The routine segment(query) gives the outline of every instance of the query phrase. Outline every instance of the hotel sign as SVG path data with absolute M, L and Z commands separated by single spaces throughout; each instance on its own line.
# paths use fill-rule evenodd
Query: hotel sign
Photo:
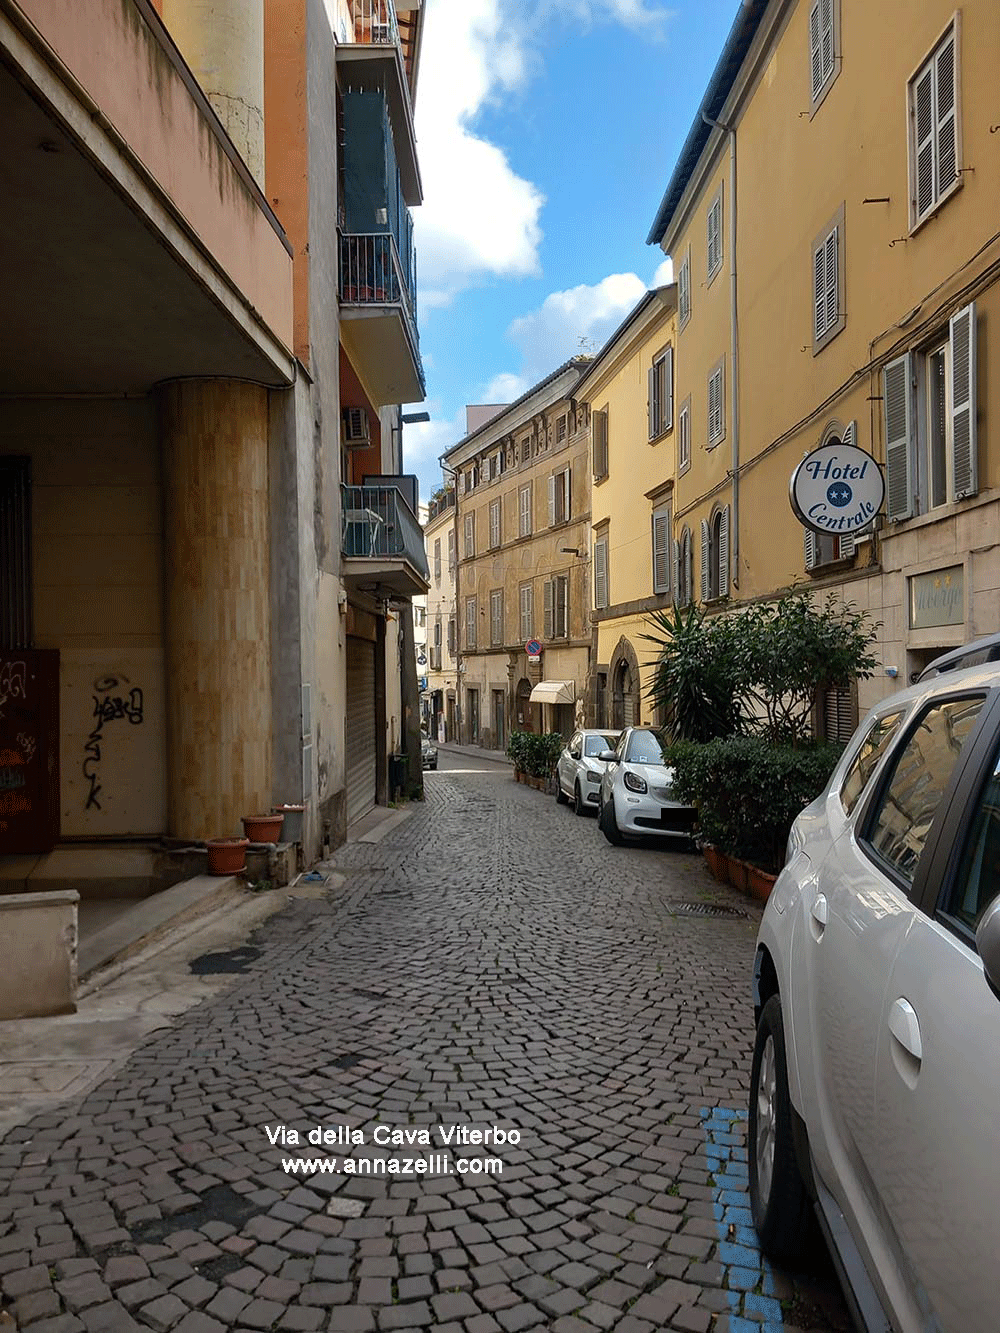
M 790 483 L 790 500 L 794 512 L 804 526 L 823 535 L 855 535 L 869 527 L 884 503 L 885 485 L 882 470 L 869 453 L 853 445 L 834 442 L 807 454 L 793 472 Z
M 909 601 L 909 629 L 921 629 L 948 626 L 961 626 L 964 622 L 964 566 L 959 565 L 908 577 Z

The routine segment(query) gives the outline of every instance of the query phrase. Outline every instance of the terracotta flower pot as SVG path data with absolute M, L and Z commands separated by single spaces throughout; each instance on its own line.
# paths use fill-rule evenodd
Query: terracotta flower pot
M 714 878 L 719 882 L 728 883 L 727 864 L 727 859 L 715 846 L 708 844 L 703 844 L 701 849 L 704 858 Z
M 726 856 L 726 864 L 728 881 L 731 886 L 746 893 L 748 886 L 748 872 L 749 868 L 746 863 L 732 856 Z
M 755 866 L 748 864 L 746 868 L 747 872 L 747 887 L 752 896 L 762 902 L 766 902 L 775 883 L 777 877 Z
M 218 838 L 207 840 L 208 874 L 213 875 L 234 875 L 244 870 L 246 865 L 246 851 L 249 840 L 245 838 Z
M 269 814 L 243 817 L 242 821 L 246 836 L 251 842 L 260 843 L 276 843 L 280 835 L 284 819 L 284 814 Z

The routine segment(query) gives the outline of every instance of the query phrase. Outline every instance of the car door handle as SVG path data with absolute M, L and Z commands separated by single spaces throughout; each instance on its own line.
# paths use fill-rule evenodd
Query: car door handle
M 815 940 L 820 941 L 828 922 L 828 904 L 824 894 L 818 894 L 812 903 L 810 909 L 810 924 L 812 933 Z
M 918 1018 L 915 1011 L 908 1001 L 898 997 L 892 1004 L 889 1011 L 888 1022 L 890 1033 L 911 1058 L 919 1063 L 922 1059 L 922 1045 Z

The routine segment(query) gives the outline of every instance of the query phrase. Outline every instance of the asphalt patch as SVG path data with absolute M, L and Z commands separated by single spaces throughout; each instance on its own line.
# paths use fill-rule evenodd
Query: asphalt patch
M 205 954 L 189 962 L 190 971 L 197 975 L 208 975 L 246 972 L 248 965 L 260 957 L 261 949 L 251 946 L 241 946 L 230 951 Z

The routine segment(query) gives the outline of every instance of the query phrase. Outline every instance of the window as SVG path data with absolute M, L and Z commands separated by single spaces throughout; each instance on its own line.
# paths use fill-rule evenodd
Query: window
M 447 649 L 449 656 L 454 657 L 456 650 L 456 621 L 454 616 L 450 616 L 448 620 L 447 629 Z
M 819 103 L 831 84 L 836 69 L 839 43 L 839 0 L 813 0 L 809 18 L 810 71 L 811 97 L 814 109 Z
M 466 601 L 466 649 L 475 650 L 477 646 L 477 597 L 468 597 Z
M 654 360 L 648 372 L 648 438 L 652 440 L 673 427 L 673 379 L 672 370 L 673 354 L 672 347 L 666 347 Z
M 550 527 L 568 520 L 571 514 L 571 469 L 567 467 L 550 475 L 548 479 L 548 514 Z
M 730 506 L 717 509 L 710 520 L 701 520 L 701 595 L 703 601 L 710 601 L 729 595 L 729 538 Z
M 442 658 L 442 625 L 440 615 L 438 615 L 435 621 L 434 626 L 433 644 L 431 654 L 431 669 L 437 671 L 441 670 Z
M 848 816 L 852 813 L 866 786 L 897 730 L 903 714 L 899 712 L 894 712 L 884 717 L 877 718 L 869 730 L 845 774 L 839 795 L 841 803 Z
M 532 532 L 532 487 L 530 483 L 519 489 L 518 503 L 519 509 L 518 532 L 520 537 L 530 536 Z
M 921 351 L 907 353 L 886 365 L 883 372 L 883 396 L 885 417 L 887 518 L 898 521 L 978 493 L 977 382 L 976 308 L 974 302 L 958 311 L 950 320 L 948 332 Z
M 681 407 L 678 416 L 678 437 L 677 441 L 678 453 L 677 465 L 679 474 L 687 471 L 691 463 L 691 429 L 690 396 Z
M 963 746 L 973 727 L 982 704 L 981 697 L 945 701 L 930 708 L 922 717 L 899 754 L 873 815 L 866 840 L 872 851 L 908 884 L 912 883 L 922 851 L 942 797 Z
M 839 687 L 829 686 L 820 691 L 818 701 L 818 731 L 821 738 L 835 744 L 846 745 L 854 734 L 858 720 L 857 698 L 855 690 L 850 687 Z
M 653 590 L 654 594 L 668 594 L 670 589 L 671 512 L 668 504 L 652 510 L 652 558 Z
M 984 911 L 995 899 L 1000 878 L 1000 754 L 995 759 L 979 800 L 970 834 L 948 904 L 948 913 L 973 933 Z
M 692 561 L 692 541 L 690 529 L 685 525 L 679 538 L 674 544 L 674 601 L 679 606 L 687 606 L 693 601 Z
M 958 97 L 959 78 L 957 18 L 951 23 L 938 45 L 908 85 L 910 128 L 909 138 L 910 210 L 911 227 L 917 227 L 962 181 L 958 168 L 959 146 Z
M 501 544 L 501 500 L 498 498 L 490 502 L 489 511 L 489 544 L 491 549 L 497 549 Z
M 533 585 L 529 583 L 520 586 L 519 594 L 520 639 L 526 644 L 533 636 L 534 630 L 533 613 Z
M 722 441 L 725 437 L 724 367 L 724 357 L 710 373 L 708 383 L 708 443 L 710 448 Z
M 567 438 L 567 417 L 565 413 L 556 420 L 556 444 L 562 444 Z
M 606 609 L 609 604 L 608 531 L 606 526 L 601 534 L 594 541 L 594 607 L 598 610 Z
M 490 596 L 491 646 L 501 646 L 504 642 L 503 589 L 492 590 Z
M 710 283 L 722 266 L 723 254 L 722 225 L 723 227 L 722 187 L 721 182 L 719 188 L 709 207 L 707 215 L 707 278 Z
M 568 637 L 568 576 L 559 575 L 545 581 L 544 636 L 546 640 Z
M 440 539 L 436 539 L 434 545 L 434 578 L 436 583 L 440 583 L 441 573 L 441 543 Z
M 0 545 L 4 552 L 4 558 L 0 563 L 0 648 L 11 650 L 29 648 L 33 642 L 32 541 L 31 459 L 23 456 L 0 457 Z
M 593 459 L 593 472 L 595 480 L 601 480 L 607 477 L 609 469 L 608 446 L 608 413 L 606 409 L 593 411 L 591 416 Z
M 846 325 L 844 290 L 844 228 L 845 210 L 843 204 L 836 215 L 822 230 L 813 243 L 812 252 L 813 287 L 813 355 L 818 354 Z
M 465 515 L 464 524 L 464 557 L 469 560 L 475 556 L 475 515 L 471 513 Z
M 857 538 L 852 534 L 820 534 L 805 528 L 804 535 L 804 567 L 807 572 L 821 569 L 826 565 L 855 557 Z
M 691 316 L 690 245 L 681 262 L 678 272 L 678 329 L 683 329 Z

